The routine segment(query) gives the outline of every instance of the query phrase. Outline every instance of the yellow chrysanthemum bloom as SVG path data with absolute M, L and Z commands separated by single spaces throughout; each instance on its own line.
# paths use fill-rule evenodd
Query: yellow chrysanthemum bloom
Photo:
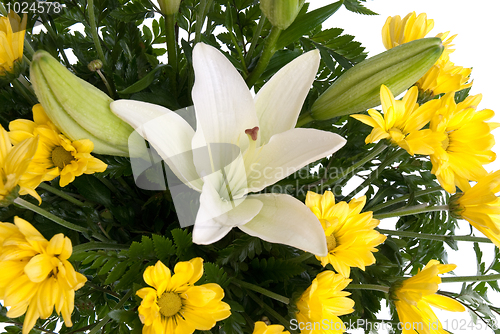
M 253 334 L 291 334 L 287 331 L 282 331 L 284 330 L 284 326 L 280 325 L 269 325 L 269 326 L 265 323 L 261 321 L 256 321 L 254 329 Z
M 423 38 L 434 28 L 434 20 L 428 19 L 426 14 L 422 13 L 417 16 L 415 12 L 413 12 L 406 15 L 402 20 L 399 15 L 392 17 L 388 17 L 382 29 L 382 37 L 383 43 L 386 49 L 390 49 L 399 45 L 412 41 Z M 444 48 L 443 52 L 439 59 L 440 60 L 449 61 L 449 54 L 456 51 L 450 47 L 454 46 L 452 42 L 457 35 L 455 35 L 448 37 L 450 31 L 438 34 L 435 36 L 441 38 Z
M 427 92 L 431 95 L 437 95 L 450 92 L 458 91 L 472 86 L 473 82 L 467 83 L 472 70 L 469 68 L 464 68 L 460 66 L 455 66 L 453 62 L 444 60 L 439 60 L 423 77 L 418 80 L 416 84 L 419 89 Z
M 434 28 L 434 20 L 428 19 L 426 14 L 422 13 L 417 16 L 415 12 L 407 14 L 403 19 L 398 15 L 393 17 L 389 16 L 386 21 L 382 29 L 382 35 L 383 43 L 386 49 L 390 49 L 399 45 L 415 40 L 423 38 Z
M 458 194 L 452 197 L 450 205 L 450 211 L 455 217 L 464 219 L 490 239 L 496 246 L 500 248 L 500 199 L 496 195 L 500 190 L 500 171 L 490 173 L 482 178 L 472 187 L 467 183 L 462 186 L 463 194 Z
M 324 257 L 315 256 L 325 267 L 329 262 L 337 272 L 347 278 L 350 276 L 350 267 L 357 267 L 365 271 L 365 267 L 375 263 L 375 258 L 372 253 L 378 251 L 375 247 L 379 245 L 385 241 L 386 237 L 373 229 L 379 224 L 379 220 L 373 219 L 372 212 L 360 213 L 366 202 L 366 197 L 364 196 L 358 199 L 351 200 L 349 204 L 345 202 L 335 203 L 335 197 L 331 191 L 326 191 L 322 196 L 313 192 L 308 192 L 305 203 L 317 217 L 320 221 L 324 229 L 327 242 L 328 251 L 328 255 Z
M 430 333 L 435 333 L 444 334 L 449 332 L 444 330 L 439 320 L 431 308 L 431 306 L 445 310 L 455 312 L 461 312 L 465 311 L 464 306 L 458 302 L 448 297 L 437 294 L 438 286 L 441 282 L 441 278 L 437 275 L 446 273 L 456 268 L 456 265 L 452 264 L 445 265 L 436 260 L 431 260 L 419 273 L 412 277 L 407 279 L 391 288 L 391 295 L 394 301 L 401 325 L 403 334 Z
M 201 277 L 203 273 L 203 259 L 198 257 L 189 261 L 176 263 L 173 276 L 170 271 L 162 262 L 158 261 L 155 266 L 150 266 L 145 270 L 143 277 L 146 283 L 152 287 L 142 288 L 135 293 L 143 300 L 138 308 L 140 320 L 144 325 L 143 334 L 161 334 L 165 333 L 190 334 L 197 330 L 209 330 L 219 321 L 227 318 L 231 314 L 229 305 L 223 302 L 224 291 L 219 285 L 212 283 L 197 286 L 193 286 Z
M 22 177 L 26 172 L 37 149 L 38 139 L 34 137 L 24 140 L 13 146 L 11 143 L 8 132 L 0 125 L 0 202 L 4 200 L 18 185 L 20 186 L 19 193 L 20 195 L 29 194 L 40 200 L 39 196 L 36 192 L 34 188 L 31 188 L 21 182 Z
M 421 130 L 431 119 L 435 112 L 431 105 L 427 103 L 421 106 L 417 105 L 418 90 L 415 86 L 409 89 L 402 100 L 396 100 L 390 90 L 383 84 L 380 89 L 381 102 L 384 116 L 374 109 L 368 110 L 369 116 L 360 114 L 350 115 L 354 118 L 374 128 L 368 137 L 365 140 L 366 143 L 373 143 L 383 139 L 389 139 L 395 144 L 403 148 L 411 155 L 418 154 L 433 154 L 434 148 L 443 138 L 442 134 L 433 132 L 428 129 Z
M 9 135 L 13 142 L 18 142 L 31 137 L 39 136 L 39 146 L 34 158 L 24 178 L 24 182 L 35 188 L 42 182 L 51 180 L 60 175 L 60 186 L 63 187 L 74 181 L 75 177 L 85 174 L 92 174 L 98 172 L 103 172 L 107 167 L 107 165 L 90 154 L 94 148 L 92 142 L 87 139 L 72 141 L 63 135 L 47 117 L 41 105 L 38 104 L 33 107 L 33 117 L 34 121 L 20 119 L 10 122 L 9 127 L 10 131 Z
M 82 287 L 86 281 L 85 276 L 75 271 L 73 267 L 67 260 L 72 255 L 72 244 L 70 239 L 61 234 L 54 235 L 49 242 L 28 222 L 18 217 L 14 217 L 14 224 L 8 223 L 0 223 L 0 283 L 0 299 L 4 300 L 4 305 L 11 308 L 7 313 L 7 317 L 16 318 L 25 314 L 22 333 L 27 334 L 34 326 L 38 318 L 45 319 L 52 315 L 54 308 L 58 314 L 62 315 L 66 326 L 72 326 L 71 315 L 74 308 L 74 299 L 75 291 Z
M 450 193 L 455 193 L 456 187 L 467 187 L 469 180 L 476 181 L 488 174 L 483 166 L 495 160 L 497 155 L 491 150 L 495 142 L 494 136 L 490 132 L 500 125 L 499 123 L 485 122 L 494 116 L 494 111 L 487 109 L 476 111 L 477 106 L 481 100 L 481 95 L 470 96 L 457 105 L 454 100 L 454 93 L 449 93 L 438 100 L 433 100 L 426 103 L 433 106 L 437 111 L 430 123 L 430 129 L 437 132 L 446 134 L 441 143 L 430 156 L 433 167 L 431 172 L 435 174 L 442 187 Z
M 324 271 L 317 275 L 310 286 L 301 296 L 297 303 L 297 307 L 299 311 L 296 315 L 297 324 L 302 334 L 315 334 L 326 333 L 331 334 L 344 333 L 346 329 L 339 316 L 354 312 L 354 301 L 348 297 L 350 293 L 342 290 L 352 281 L 332 271 Z
M 24 43 L 25 32 L 27 21 L 27 15 L 24 14 L 23 20 L 14 12 L 10 11 L 7 17 L 0 17 L 0 75 L 6 72 L 12 72 L 14 68 L 14 63 L 20 59 L 22 60 Z

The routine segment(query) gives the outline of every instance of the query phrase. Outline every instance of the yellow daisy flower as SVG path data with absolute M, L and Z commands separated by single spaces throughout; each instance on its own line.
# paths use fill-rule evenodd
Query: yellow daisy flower
M 310 286 L 301 296 L 297 303 L 297 307 L 299 311 L 296 315 L 297 324 L 302 334 L 315 334 L 326 333 L 331 334 L 344 333 L 346 329 L 339 316 L 354 312 L 354 301 L 348 297 L 350 293 L 342 290 L 352 281 L 332 271 L 324 271 L 317 275 Z
M 476 181 L 488 174 L 483 166 L 495 160 L 497 155 L 491 150 L 495 142 L 494 137 L 490 132 L 500 125 L 499 123 L 485 122 L 494 116 L 494 111 L 487 109 L 476 111 L 477 106 L 481 100 L 481 95 L 470 96 L 457 105 L 454 100 L 454 93 L 448 93 L 442 99 L 429 101 L 425 104 L 432 104 L 437 111 L 430 123 L 430 129 L 437 132 L 446 134 L 441 143 L 430 156 L 433 167 L 431 172 L 435 174 L 442 187 L 451 194 L 456 190 L 455 186 L 467 186 L 469 180 Z
M 324 257 L 315 256 L 325 266 L 329 263 L 333 266 L 335 270 L 346 278 L 350 276 L 350 267 L 357 267 L 365 271 L 365 267 L 375 263 L 375 258 L 372 253 L 378 251 L 375 247 L 379 245 L 385 241 L 386 237 L 373 229 L 379 224 L 380 221 L 372 218 L 372 212 L 360 213 L 366 202 L 366 196 L 353 200 L 348 204 L 344 202 L 335 203 L 335 197 L 331 191 L 326 191 L 322 196 L 313 192 L 308 192 L 305 203 L 318 218 L 322 225 L 326 236 L 328 251 L 328 255 Z
M 427 103 L 421 106 L 416 103 L 418 96 L 418 91 L 417 87 L 410 88 L 404 96 L 402 100 L 396 100 L 390 90 L 383 84 L 380 89 L 381 102 L 384 116 L 374 109 L 368 110 L 369 116 L 358 114 L 350 116 L 374 128 L 368 137 L 365 140 L 366 143 L 374 143 L 381 139 L 389 139 L 395 144 L 403 148 L 411 155 L 418 154 L 432 154 L 436 145 L 444 138 L 442 134 L 433 132 L 428 129 L 421 130 L 431 119 L 435 112 L 433 105 Z
M 139 289 L 136 294 L 143 300 L 138 308 L 140 320 L 144 325 L 143 334 L 160 334 L 165 333 L 190 334 L 197 330 L 209 330 L 219 321 L 227 318 L 231 314 L 229 305 L 223 302 L 224 291 L 219 285 L 212 283 L 197 286 L 193 286 L 201 277 L 203 273 L 203 259 L 198 257 L 189 261 L 176 263 L 173 276 L 170 271 L 160 260 L 153 266 L 148 266 L 143 275 L 145 281 L 150 287 Z
M 500 199 L 495 194 L 500 191 L 500 171 L 490 173 L 482 178 L 472 187 L 466 182 L 463 186 L 463 194 L 458 194 L 452 198 L 450 205 L 450 211 L 455 217 L 464 219 L 490 239 L 497 247 L 500 247 Z
M 415 12 L 413 12 L 406 15 L 402 20 L 399 15 L 392 17 L 388 17 L 382 29 L 382 37 L 383 43 L 386 49 L 390 49 L 399 45 L 412 41 L 426 37 L 429 32 L 434 28 L 434 20 L 428 19 L 426 14 L 422 13 L 417 16 Z M 449 32 L 436 34 L 438 35 L 435 36 L 441 38 L 444 48 L 443 52 L 439 59 L 440 60 L 449 61 L 449 54 L 456 51 L 450 47 L 454 46 L 452 42 L 457 35 L 455 35 L 448 37 Z
M 92 174 L 96 172 L 102 172 L 106 169 L 107 165 L 90 154 L 94 147 L 92 142 L 87 139 L 72 141 L 63 135 L 47 117 L 41 105 L 38 104 L 33 107 L 33 115 L 34 121 L 20 119 L 10 122 L 9 126 L 10 132 L 10 137 L 14 143 L 32 137 L 39 136 L 39 146 L 34 158 L 24 178 L 24 182 L 35 189 L 41 182 L 51 180 L 60 175 L 60 186 L 63 187 L 74 181 L 75 177 L 85 174 Z
M 7 313 L 7 317 L 16 318 L 25 314 L 22 333 L 27 334 L 34 326 L 38 318 L 45 319 L 52 315 L 54 307 L 58 314 L 62 315 L 66 326 L 72 326 L 71 315 L 74 308 L 74 297 L 75 291 L 82 287 L 86 281 L 86 277 L 75 271 L 73 267 L 67 260 L 72 255 L 72 244 L 70 239 L 61 234 L 54 235 L 50 241 L 46 240 L 30 223 L 18 217 L 14 217 L 14 224 L 8 223 L 0 223 L 0 270 L 2 274 L 0 278 L 0 297 L 4 302 L 5 306 L 10 307 Z
M 269 325 L 269 326 L 265 323 L 261 321 L 256 321 L 254 329 L 253 334 L 291 334 L 287 331 L 282 331 L 284 330 L 284 326 L 280 325 Z
M 464 68 L 460 66 L 455 66 L 453 62 L 444 60 L 439 60 L 423 77 L 418 80 L 416 84 L 419 89 L 426 92 L 432 96 L 450 92 L 458 91 L 472 86 L 473 82 L 467 83 L 471 73 L 471 68 Z
M 393 17 L 389 16 L 386 21 L 382 29 L 382 35 L 383 43 L 386 49 L 390 49 L 399 45 L 415 40 L 423 38 L 434 28 L 434 20 L 428 19 L 426 14 L 422 13 L 417 16 L 415 12 L 407 14 L 403 19 L 398 15 Z
M 445 265 L 436 260 L 431 260 L 418 274 L 395 285 L 391 289 L 391 294 L 403 329 L 402 334 L 419 333 L 438 333 L 442 334 L 447 333 L 442 326 L 432 309 L 431 306 L 445 310 L 455 312 L 461 312 L 465 311 L 464 306 L 458 302 L 448 297 L 437 294 L 439 284 L 441 283 L 441 278 L 437 275 L 446 273 L 456 268 L 456 265 L 452 264 Z
M 37 149 L 38 139 L 34 137 L 24 140 L 13 146 L 11 143 L 8 132 L 0 125 L 0 203 L 8 197 L 19 184 L 19 195 L 29 194 L 41 201 L 39 196 L 34 189 L 21 182 L 23 176 L 26 172 L 31 161 Z M 8 201 L 3 204 L 8 206 Z
M 7 17 L 0 17 L 0 76 L 6 72 L 13 72 L 15 62 L 22 58 L 23 54 L 24 40 L 25 32 L 27 21 L 27 15 L 24 14 L 23 20 L 14 12 L 10 11 Z

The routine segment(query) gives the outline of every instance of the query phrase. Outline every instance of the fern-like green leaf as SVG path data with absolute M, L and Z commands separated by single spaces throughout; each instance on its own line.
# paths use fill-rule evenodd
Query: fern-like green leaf
M 360 14 L 367 15 L 378 15 L 378 13 L 376 13 L 369 9 L 365 7 L 364 6 L 361 2 L 365 2 L 367 0 L 344 0 L 344 4 L 347 10 Z
M 280 259 L 276 259 L 272 257 L 268 259 L 254 259 L 250 265 L 254 271 L 255 269 L 254 276 L 261 278 L 264 282 L 265 280 L 280 281 L 284 281 L 303 272 L 304 270 L 300 264 Z
M 162 236 L 157 235 L 153 235 L 152 238 L 153 240 L 155 253 L 158 259 L 164 263 L 168 262 L 168 260 L 171 256 L 176 254 L 176 248 L 173 244 L 172 240 L 166 238 Z

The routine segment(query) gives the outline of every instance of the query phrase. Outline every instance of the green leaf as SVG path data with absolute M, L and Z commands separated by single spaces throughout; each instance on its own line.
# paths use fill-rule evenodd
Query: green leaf
M 135 2 L 131 1 L 125 5 L 118 8 L 114 10 L 109 14 L 116 19 L 125 22 L 130 22 L 140 20 L 142 20 L 147 17 L 153 17 L 153 13 L 146 8 L 139 2 Z
M 105 171 L 101 173 L 98 173 L 99 177 L 103 177 L 108 176 L 112 178 L 117 178 L 123 176 L 128 176 L 132 175 L 131 164 L 129 158 L 113 156 L 107 156 L 103 155 L 98 158 L 108 165 Z
M 260 280 L 284 281 L 305 271 L 300 264 L 284 260 L 277 258 L 272 257 L 268 259 L 255 259 L 251 262 L 251 266 L 255 272 L 253 272 L 254 277 L 259 277 Z
M 220 263 L 225 264 L 230 263 L 234 266 L 244 261 L 248 258 L 253 259 L 255 255 L 261 254 L 262 250 L 262 245 L 260 239 L 245 234 L 239 238 L 233 241 L 231 245 L 220 251 L 219 255 L 219 259 Z
M 134 281 L 138 280 L 143 277 L 142 276 L 142 263 L 140 262 L 135 262 L 121 278 L 117 284 L 116 287 L 117 290 L 125 289 L 129 289 Z
M 159 235 L 153 234 L 152 237 L 153 240 L 155 253 L 158 259 L 164 263 L 166 263 L 170 257 L 171 256 L 176 254 L 176 249 L 171 240 Z
M 120 262 L 120 263 L 116 265 L 113 269 L 108 275 L 104 283 L 105 285 L 112 284 L 120 278 L 125 272 L 128 267 L 129 263 L 127 262 Z
M 292 25 L 282 32 L 275 48 L 279 50 L 296 41 L 303 36 L 306 35 L 320 25 L 338 10 L 342 6 L 343 2 L 342 0 L 320 8 L 303 15 L 299 15 Z
M 139 92 L 145 89 L 150 86 L 153 81 L 154 81 L 156 72 L 162 68 L 169 65 L 165 64 L 161 64 L 151 71 L 148 74 L 138 81 L 130 86 L 118 92 L 120 94 L 131 94 Z
M 111 193 L 109 189 L 99 180 L 95 176 L 87 175 L 81 175 L 75 179 L 72 183 L 78 190 L 80 194 L 90 201 L 101 204 L 105 206 L 111 206 Z
M 191 233 L 184 229 L 183 229 L 178 228 L 171 231 L 177 251 L 176 253 L 179 258 L 182 258 L 182 254 L 183 256 L 189 249 L 192 245 L 192 238 Z
M 365 7 L 361 3 L 361 1 L 365 2 L 367 0 L 344 0 L 344 4 L 346 8 L 347 9 L 352 12 L 365 15 L 380 15 L 376 13 Z
M 102 265 L 100 271 L 99 269 L 98 275 L 103 275 L 108 273 L 119 261 L 119 259 L 115 258 L 110 258 L 107 262 L 106 264 Z
M 217 264 L 211 263 L 204 263 L 204 279 L 203 283 L 215 283 L 219 285 L 223 288 L 227 287 L 230 281 L 230 278 L 228 278 L 227 274 L 224 270 L 224 269 L 219 267 Z
M 133 310 L 127 310 L 129 311 L 123 310 L 113 310 L 107 314 L 112 319 L 119 323 L 125 323 L 129 324 L 133 322 L 137 316 L 137 312 Z

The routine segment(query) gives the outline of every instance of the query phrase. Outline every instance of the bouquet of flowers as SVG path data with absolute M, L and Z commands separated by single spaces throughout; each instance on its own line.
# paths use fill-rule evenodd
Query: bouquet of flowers
M 432 37 L 433 20 L 424 13 L 389 17 L 381 30 L 386 51 L 368 59 L 363 47 L 340 28 L 323 29 L 322 24 L 341 7 L 360 14 L 375 15 L 361 0 L 341 0 L 312 11 L 304 0 L 66 0 L 61 2 L 4 0 L 0 7 L 0 319 L 8 333 L 141 333 L 149 334 L 234 333 L 343 333 L 356 328 L 368 333 L 384 327 L 395 333 L 446 333 L 432 307 L 454 312 L 470 311 L 475 322 L 495 329 L 500 308 L 489 301 L 487 291 L 499 290 L 500 268 L 498 247 L 491 264 L 482 261 L 480 243 L 500 244 L 500 171 L 488 173 L 483 166 L 495 160 L 493 110 L 480 108 L 481 95 L 469 95 L 471 69 L 453 64 L 453 37 L 447 32 Z M 473 242 L 478 263 L 476 276 L 453 276 L 444 244 L 456 250 L 459 242 Z M 456 219 L 465 219 L 472 227 L 469 235 L 455 235 Z M 464 282 L 460 292 L 440 291 L 441 282 Z M 393 230 L 378 228 L 381 219 L 395 218 Z M 385 303 L 390 306 L 386 316 L 380 312 Z

